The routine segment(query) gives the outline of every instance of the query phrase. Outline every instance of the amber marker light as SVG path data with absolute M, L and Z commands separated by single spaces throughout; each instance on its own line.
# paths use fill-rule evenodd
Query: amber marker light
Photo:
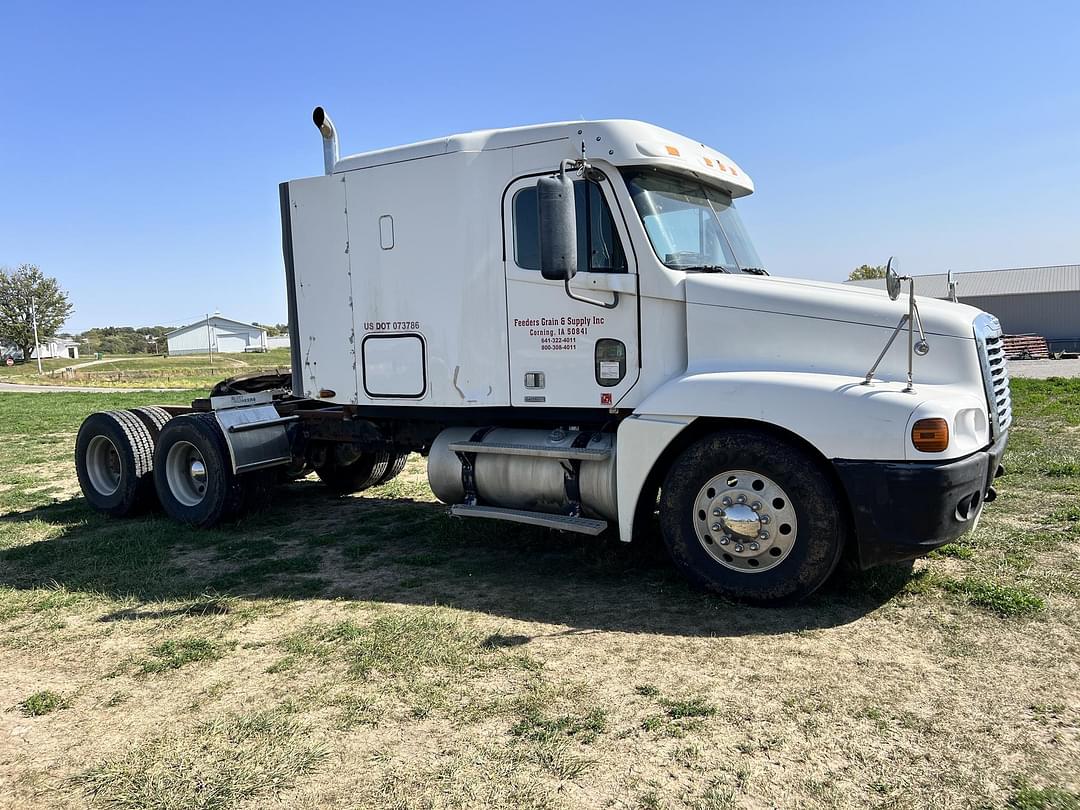
M 930 418 L 917 420 L 912 428 L 912 442 L 915 448 L 923 452 L 934 453 L 942 452 L 947 448 L 949 440 L 948 422 L 942 418 Z

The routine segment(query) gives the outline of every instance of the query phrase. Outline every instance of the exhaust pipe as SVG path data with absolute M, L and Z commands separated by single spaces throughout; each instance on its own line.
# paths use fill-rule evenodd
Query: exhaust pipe
M 313 111 L 312 116 L 314 124 L 319 130 L 323 139 L 324 163 L 325 175 L 331 175 L 339 158 L 339 152 L 337 132 L 332 120 L 322 106 L 317 106 Z

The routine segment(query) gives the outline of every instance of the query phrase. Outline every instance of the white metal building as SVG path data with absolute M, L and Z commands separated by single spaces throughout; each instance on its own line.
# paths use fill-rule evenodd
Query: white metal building
M 217 353 L 236 353 L 265 351 L 267 347 L 267 332 L 263 327 L 230 319 L 219 315 L 215 315 L 166 333 L 168 355 L 173 356 L 192 354 L 207 354 L 211 349 Z
M 44 359 L 64 358 L 79 359 L 79 341 L 60 337 L 48 337 L 36 349 L 32 356 Z
M 998 318 L 1005 334 L 1032 334 L 1046 337 L 1051 351 L 1080 350 L 1080 265 L 1064 265 L 954 273 L 958 301 L 988 311 Z M 948 298 L 947 274 L 929 274 L 915 277 L 916 294 L 939 298 Z M 884 288 L 884 279 L 848 282 L 855 285 Z

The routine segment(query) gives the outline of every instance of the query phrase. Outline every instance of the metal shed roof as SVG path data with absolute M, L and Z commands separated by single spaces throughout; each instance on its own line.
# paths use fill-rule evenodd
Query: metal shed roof
M 953 273 L 958 297 L 986 297 L 1037 293 L 1080 292 L 1080 264 L 991 270 Z M 916 293 L 932 297 L 945 298 L 948 294 L 946 273 L 915 276 Z M 855 285 L 884 289 L 884 279 L 872 279 L 846 282 Z
M 249 323 L 244 322 L 218 315 L 211 315 L 208 320 L 212 323 L 220 321 L 246 327 L 246 328 L 263 332 L 268 332 L 264 327 Z M 194 327 L 206 328 L 207 319 L 203 319 L 177 328 L 166 333 L 166 338 L 188 330 Z

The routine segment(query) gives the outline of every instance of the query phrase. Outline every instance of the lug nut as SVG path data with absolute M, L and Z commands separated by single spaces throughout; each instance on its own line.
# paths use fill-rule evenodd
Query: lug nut
M 715 532 L 719 532 L 723 529 L 720 523 L 714 523 L 711 528 L 713 529 L 711 530 Z
M 736 499 L 737 503 L 741 504 L 745 504 L 746 502 L 746 496 L 744 495 L 739 495 Z
M 758 543 L 755 541 L 750 543 L 749 544 L 749 549 L 752 551 L 758 551 L 760 547 Z
M 724 507 L 729 507 L 733 504 L 730 498 L 725 496 L 722 500 L 722 503 Z
M 769 534 L 768 531 L 763 530 L 758 533 L 758 537 L 763 540 L 767 540 L 769 538 Z
M 763 525 L 767 524 L 771 521 L 767 514 L 763 514 L 759 516 L 759 522 Z
M 725 512 L 721 509 L 718 508 L 713 510 L 713 516 L 718 517 L 723 517 Z
M 758 501 L 756 501 L 751 505 L 751 509 L 756 512 L 760 510 L 762 508 L 762 504 Z
M 742 544 L 736 544 L 734 547 L 734 551 L 738 553 L 739 553 L 743 552 L 744 548 Z
M 729 539 L 727 536 L 723 536 L 718 541 L 720 545 L 725 545 L 725 546 L 729 544 Z

